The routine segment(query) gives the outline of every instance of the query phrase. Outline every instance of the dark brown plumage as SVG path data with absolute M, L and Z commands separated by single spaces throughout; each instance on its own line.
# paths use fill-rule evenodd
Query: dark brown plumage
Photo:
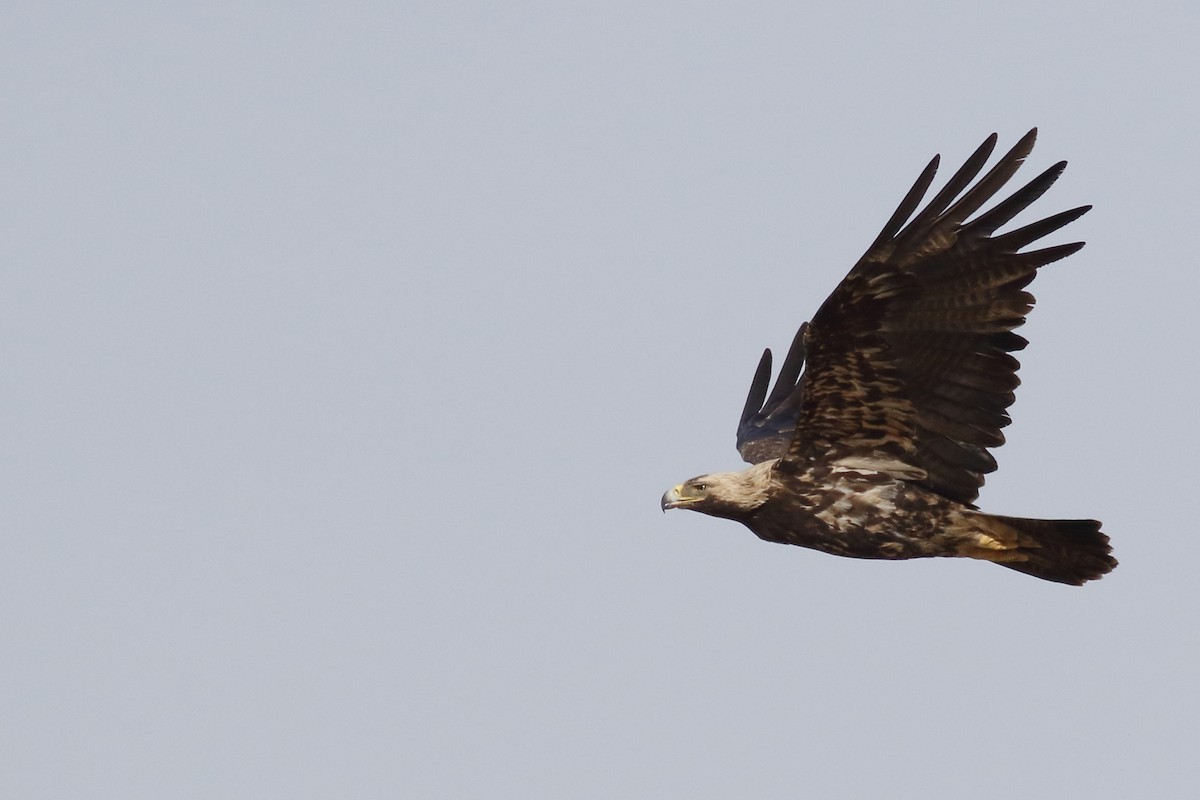
M 997 236 L 996 231 L 1041 196 L 1066 168 L 1061 161 L 988 210 L 973 217 L 1011 178 L 1034 146 L 1034 128 L 972 186 L 995 147 L 996 135 L 990 136 L 921 211 L 916 210 L 935 177 L 939 159 L 932 160 L 867 251 L 794 340 L 770 395 L 771 352 L 763 352 L 738 428 L 738 450 L 751 467 L 741 472 L 699 476 L 665 493 L 662 508 L 686 508 L 742 522 L 763 539 L 851 557 L 897 559 L 957 555 L 987 560 L 1051 581 L 1078 584 L 1102 576 L 1117 566 L 1099 522 L 1087 520 L 1034 520 L 983 514 L 973 506 L 986 475 L 997 467 L 988 449 L 1001 445 L 1016 387 L 1018 362 L 1011 354 L 1027 344 L 1013 329 L 1023 323 L 1035 300 L 1025 289 L 1041 267 L 1078 251 L 1080 242 L 1021 252 L 1029 245 L 1073 221 L 1091 208 L 1078 207 Z

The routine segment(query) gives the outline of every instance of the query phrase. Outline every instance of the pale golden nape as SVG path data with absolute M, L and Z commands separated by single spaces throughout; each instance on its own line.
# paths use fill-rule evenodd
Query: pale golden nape
M 772 487 L 772 468 L 777 460 L 772 460 L 735 472 L 714 473 L 695 477 L 668 490 L 662 497 L 661 507 L 664 511 L 674 508 L 688 508 L 712 515 L 733 518 L 750 513 L 769 499 Z

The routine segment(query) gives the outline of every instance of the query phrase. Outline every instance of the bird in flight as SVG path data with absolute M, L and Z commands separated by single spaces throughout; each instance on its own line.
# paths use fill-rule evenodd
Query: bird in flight
M 1025 249 L 1088 212 L 1090 205 L 1071 209 L 1005 233 L 995 232 L 1036 200 L 1059 178 L 1067 163 L 1059 162 L 989 209 L 976 215 L 1008 182 L 1034 147 L 1034 128 L 977 181 L 997 142 L 993 133 L 922 209 L 917 210 L 933 180 L 940 160 L 934 156 L 867 251 L 796 336 L 768 395 L 773 359 L 766 349 L 755 373 L 737 431 L 737 448 L 750 467 L 742 471 L 701 475 L 677 485 L 662 496 L 662 510 L 681 508 L 741 522 L 766 541 L 797 545 L 841 556 L 878 559 L 964 557 L 984 560 L 1049 581 L 1078 585 L 1109 573 L 1117 564 L 1100 523 L 1093 520 L 1044 520 L 986 514 L 974 506 L 985 475 L 998 467 L 988 448 L 1000 447 L 1018 382 L 1015 356 L 1028 342 L 1014 332 L 1035 304 L 1027 288 L 1040 268 L 1080 250 L 1082 242 Z

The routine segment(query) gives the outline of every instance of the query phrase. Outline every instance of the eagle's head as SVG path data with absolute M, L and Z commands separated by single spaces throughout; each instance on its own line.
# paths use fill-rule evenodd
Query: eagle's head
M 661 510 L 681 508 L 697 511 L 713 516 L 741 520 L 749 516 L 767 500 L 770 478 L 769 466 L 774 462 L 766 462 L 740 472 L 719 473 L 704 475 L 689 479 L 667 491 L 661 499 Z

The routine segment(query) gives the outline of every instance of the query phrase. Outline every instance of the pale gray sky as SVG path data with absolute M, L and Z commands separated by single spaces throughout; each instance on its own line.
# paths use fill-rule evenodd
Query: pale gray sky
M 1194 797 L 1200 794 L 1200 658 L 1194 493 L 1196 359 L 1197 11 L 1182 4 L 1017 3 L 1003 5 L 771 3 L 274 3 L 9 5 L 0 39 L 4 219 L 0 295 L 3 555 L 0 566 L 0 795 L 15 798 L 355 798 Z M 1064 157 L 1072 163 L 1037 211 L 1097 206 L 1060 238 L 1090 245 L 1040 275 L 1013 427 L 980 502 L 994 513 L 1103 519 L 1122 565 L 1104 581 L 1070 589 L 977 562 L 861 562 L 763 543 L 737 524 L 657 508 L 661 491 L 695 473 L 736 467 L 735 421 L 761 348 L 783 349 L 870 241 L 934 152 L 952 169 L 994 129 L 1005 149 L 1033 124 L 1042 130 L 1026 176 Z

